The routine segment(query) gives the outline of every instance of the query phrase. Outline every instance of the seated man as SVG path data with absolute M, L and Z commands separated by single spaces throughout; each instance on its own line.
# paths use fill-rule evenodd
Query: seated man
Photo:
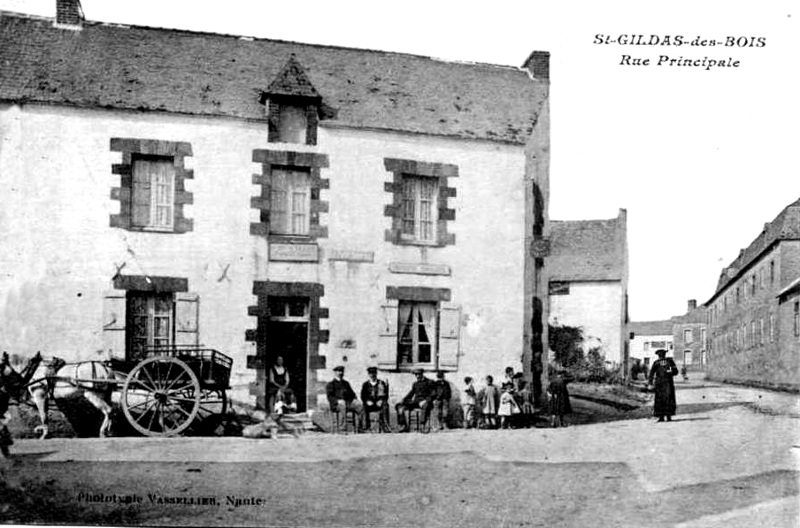
M 388 430 L 389 418 L 389 408 L 388 404 L 389 390 L 387 381 L 377 379 L 377 367 L 367 367 L 368 380 L 363 383 L 361 390 L 361 398 L 363 409 L 362 423 L 365 430 L 370 430 L 370 412 L 379 412 L 379 425 L 382 431 Z
M 356 395 L 351 386 L 344 378 L 344 366 L 337 366 L 333 369 L 335 378 L 326 385 L 326 394 L 331 412 L 340 412 L 353 411 L 359 414 L 361 413 L 361 405 L 356 399 Z
M 437 412 L 439 430 L 444 430 L 446 427 L 445 421 L 449 412 L 449 405 L 451 397 L 451 389 L 449 384 L 444 378 L 444 372 L 438 371 L 436 374 L 436 381 L 434 382 L 434 388 L 433 397 L 434 395 L 433 405 Z
M 416 379 L 407 395 L 403 398 L 402 402 L 396 405 L 396 409 L 398 420 L 398 424 L 401 428 L 401 432 L 409 432 L 409 422 L 405 413 L 418 408 L 423 410 L 424 414 L 424 420 L 427 421 L 434 394 L 434 389 L 432 381 L 425 377 L 422 369 L 415 369 L 414 372 Z

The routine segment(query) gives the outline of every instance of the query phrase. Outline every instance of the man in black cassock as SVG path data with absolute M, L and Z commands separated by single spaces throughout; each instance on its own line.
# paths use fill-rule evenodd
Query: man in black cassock
M 676 414 L 676 401 L 673 377 L 678 374 L 678 369 L 673 359 L 666 357 L 667 351 L 663 349 L 658 349 L 656 353 L 659 359 L 654 362 L 651 368 L 648 380 L 650 384 L 654 387 L 655 398 L 654 405 L 654 416 L 658 417 L 658 422 L 671 421 L 671 417 Z

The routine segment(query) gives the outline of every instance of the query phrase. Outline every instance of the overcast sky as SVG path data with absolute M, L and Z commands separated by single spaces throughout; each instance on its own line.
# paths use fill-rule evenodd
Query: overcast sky
M 674 1 L 656 4 L 635 1 L 573 2 L 466 2 L 406 0 L 402 2 L 333 1 L 275 2 L 232 0 L 221 2 L 146 0 L 128 2 L 81 0 L 85 14 L 89 20 L 175 28 L 412 53 L 452 60 L 520 65 L 532 50 L 551 51 L 552 165 L 550 215 L 553 219 L 616 218 L 619 208 L 627 208 L 630 257 L 630 313 L 633 320 L 661 319 L 684 313 L 689 298 L 704 302 L 713 294 L 719 273 L 783 208 L 800 196 L 798 167 L 800 103 L 798 2 Z M 593 44 L 596 34 L 610 35 L 683 36 L 689 42 L 699 36 L 707 40 L 745 37 L 744 44 L 763 37 L 764 47 L 630 46 Z M 739 61 L 739 68 L 697 68 L 653 65 L 660 56 Z M 0 9 L 54 16 L 56 0 L 0 0 Z M 652 60 L 649 66 L 620 66 L 623 54 Z

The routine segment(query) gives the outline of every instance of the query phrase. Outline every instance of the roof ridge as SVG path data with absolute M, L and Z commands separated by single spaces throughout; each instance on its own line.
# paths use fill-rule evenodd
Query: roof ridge
M 448 64 L 506 70 L 513 72 L 526 73 L 525 69 L 520 66 L 493 63 L 442 58 L 405 52 L 337 45 L 313 43 L 229 33 L 225 33 L 158 26 L 153 26 L 89 20 L 82 21 L 82 26 L 104 26 L 131 29 L 183 33 L 191 35 L 219 37 L 254 42 L 262 41 L 318 48 L 372 53 L 380 55 L 407 57 Z M 55 21 L 55 17 L 51 17 L 11 11 L 0 10 L 0 15 L 4 14 L 22 18 L 44 21 Z

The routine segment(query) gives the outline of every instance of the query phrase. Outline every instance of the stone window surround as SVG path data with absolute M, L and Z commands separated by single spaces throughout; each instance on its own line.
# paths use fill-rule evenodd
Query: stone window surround
M 262 163 L 262 174 L 253 174 L 252 181 L 254 185 L 259 185 L 261 190 L 260 196 L 251 197 L 251 207 L 260 211 L 260 222 L 251 223 L 250 231 L 251 235 L 266 237 L 269 241 L 282 242 L 312 242 L 319 238 L 328 238 L 328 227 L 320 224 L 320 213 L 327 213 L 329 209 L 328 202 L 320 199 L 320 190 L 329 188 L 329 180 L 321 177 L 321 169 L 327 168 L 329 164 L 327 155 L 309 152 L 303 152 L 263 149 L 254 149 L 252 159 L 254 163 Z M 310 190 L 309 231 L 308 235 L 299 236 L 270 234 L 269 221 L 269 215 L 271 204 L 271 176 L 273 167 L 282 168 L 308 170 L 310 174 Z
M 307 408 L 316 408 L 316 396 L 324 389 L 325 381 L 317 378 L 317 370 L 326 369 L 326 357 L 319 354 L 319 345 L 329 343 L 329 330 L 320 330 L 320 320 L 329 318 L 329 309 L 320 306 L 324 291 L 324 285 L 317 283 L 291 282 L 253 281 L 253 293 L 257 298 L 257 304 L 248 307 L 248 315 L 257 317 L 257 328 L 246 330 L 244 340 L 256 343 L 256 355 L 247 356 L 247 369 L 257 369 L 257 383 L 251 387 L 251 395 L 256 396 L 259 405 L 265 406 L 264 398 L 266 393 L 266 369 L 258 365 L 258 361 L 267 356 L 266 339 L 259 340 L 259 336 L 265 336 L 270 318 L 269 297 L 303 297 L 309 299 L 309 308 L 308 321 L 309 329 L 307 345 L 308 349 L 307 378 Z
M 422 302 L 450 302 L 452 294 L 450 289 L 444 288 L 437 288 L 410 286 L 386 286 L 386 300 L 393 300 L 411 301 Z
M 447 231 L 447 222 L 455 220 L 455 210 L 448 208 L 448 198 L 456 197 L 456 188 L 448 186 L 448 178 L 458 177 L 458 166 L 451 164 L 418 161 L 405 159 L 384 158 L 385 171 L 393 173 L 392 181 L 384 183 L 384 191 L 392 194 L 392 203 L 384 207 L 384 216 L 392 218 L 392 228 L 385 231 L 385 240 L 397 245 L 430 246 L 431 244 L 414 240 L 406 240 L 402 238 L 402 221 L 403 179 L 404 175 L 432 177 L 438 178 L 438 187 L 436 240 L 433 247 L 442 247 L 455 244 L 455 235 Z
M 116 275 L 113 280 L 114 289 L 123 290 L 147 291 L 158 292 L 188 292 L 188 279 L 176 277 L 156 276 L 124 275 Z
M 171 234 L 185 233 L 193 230 L 193 220 L 184 217 L 184 205 L 193 204 L 193 193 L 185 191 L 185 180 L 194 178 L 193 170 L 185 168 L 184 158 L 193 156 L 191 143 L 149 139 L 127 138 L 110 138 L 110 151 L 122 153 L 122 159 L 120 164 L 112 164 L 112 174 L 120 176 L 120 187 L 112 187 L 110 198 L 120 202 L 120 214 L 110 214 L 110 226 L 135 231 L 142 231 L 149 232 L 148 229 L 132 225 L 131 203 L 132 199 L 133 171 L 133 160 L 137 154 L 141 155 L 169 157 L 173 158 L 175 170 L 174 183 L 174 217 L 172 230 L 164 231 L 160 230 L 151 232 Z

